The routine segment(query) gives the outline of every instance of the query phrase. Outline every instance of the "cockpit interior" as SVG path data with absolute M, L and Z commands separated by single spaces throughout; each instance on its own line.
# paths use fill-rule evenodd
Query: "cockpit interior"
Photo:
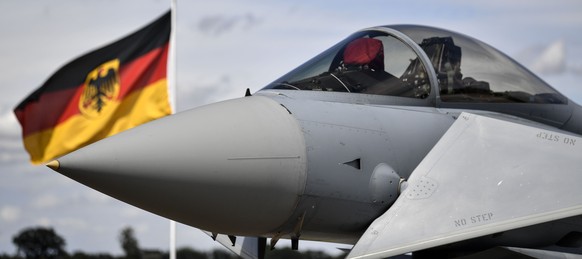
M 406 25 L 398 25 L 369 29 L 358 32 L 265 87 L 264 89 L 299 90 L 342 92 L 421 99 L 434 98 L 440 102 L 475 103 L 532 103 L 567 104 L 567 99 L 531 72 L 501 52 L 478 40 L 461 34 L 431 27 Z

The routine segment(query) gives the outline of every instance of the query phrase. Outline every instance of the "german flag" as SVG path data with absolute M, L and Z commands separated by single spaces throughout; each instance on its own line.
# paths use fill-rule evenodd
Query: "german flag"
M 21 125 L 24 145 L 30 155 L 32 164 L 39 164 L 63 155 L 101 139 L 171 113 L 166 76 L 166 71 L 171 25 L 171 13 L 169 11 L 154 22 L 120 40 L 75 59 L 58 70 L 42 85 L 16 107 L 14 112 Z

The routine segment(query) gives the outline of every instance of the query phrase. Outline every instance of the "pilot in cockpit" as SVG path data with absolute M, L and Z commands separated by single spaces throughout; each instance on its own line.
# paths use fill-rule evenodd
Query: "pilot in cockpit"
M 372 38 L 358 38 L 347 44 L 343 52 L 343 60 L 337 71 L 339 71 L 338 78 L 344 82 L 353 92 L 357 92 L 371 94 L 385 94 L 384 92 L 395 87 L 388 87 L 391 80 L 395 83 L 399 83 L 396 77 L 385 71 L 385 61 L 383 41 Z
M 394 96 L 414 98 L 426 98 L 430 91 L 430 85 L 426 79 L 424 66 L 419 62 L 418 57 L 407 45 L 394 37 L 382 34 L 369 35 L 351 40 L 344 45 L 340 45 L 326 56 L 316 61 L 311 61 L 275 82 L 273 88 L 334 92 L 343 92 Z
M 343 68 L 347 70 L 352 68 L 365 69 L 370 69 L 377 72 L 384 71 L 384 54 L 382 41 L 377 39 L 369 38 L 358 38 L 348 44 L 345 48 L 343 55 Z

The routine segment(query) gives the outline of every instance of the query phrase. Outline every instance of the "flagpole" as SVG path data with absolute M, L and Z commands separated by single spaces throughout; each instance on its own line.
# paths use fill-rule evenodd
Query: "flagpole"
M 169 258 L 172 259 L 176 259 L 176 223 L 174 220 L 170 220 L 170 245 Z
M 168 74 L 168 86 L 169 96 L 172 114 L 176 114 L 176 102 L 177 98 L 176 97 L 177 76 L 176 69 L 177 68 L 176 61 L 176 50 L 177 10 L 177 0 L 171 0 L 170 8 L 171 12 L 171 23 L 170 42 L 169 51 Z M 176 259 L 176 223 L 174 220 L 170 220 L 170 238 L 169 259 Z
M 177 68 L 176 61 L 176 46 L 177 14 L 177 0 L 171 0 L 171 23 L 170 42 L 169 51 L 168 74 L 168 89 L 171 108 L 172 114 L 176 113 L 176 85 L 177 80 L 176 69 Z

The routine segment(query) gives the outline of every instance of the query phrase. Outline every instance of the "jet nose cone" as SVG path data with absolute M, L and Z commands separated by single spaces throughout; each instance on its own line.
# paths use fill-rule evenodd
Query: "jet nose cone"
M 197 227 L 214 232 L 242 235 L 255 235 L 271 231 L 285 222 L 292 213 L 305 186 L 306 158 L 305 140 L 296 119 L 283 107 L 268 97 L 252 96 L 223 102 L 202 107 L 157 120 L 98 142 L 60 158 L 48 166 L 68 177 L 113 197 L 157 214 Z

